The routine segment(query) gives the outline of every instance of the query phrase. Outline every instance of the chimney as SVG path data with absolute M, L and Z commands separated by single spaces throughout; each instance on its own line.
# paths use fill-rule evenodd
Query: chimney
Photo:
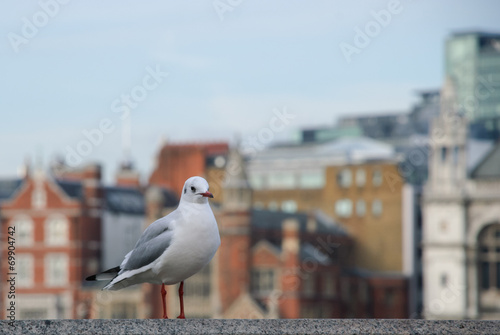
M 298 220 L 290 218 L 283 221 L 282 232 L 283 236 L 282 241 L 282 249 L 283 269 L 281 278 L 282 294 L 280 301 L 280 305 L 281 317 L 286 318 L 294 319 L 300 317 L 300 292 L 301 288 L 300 271 L 300 247 L 299 228 L 300 228 Z
M 120 167 L 116 175 L 116 186 L 129 187 L 139 189 L 141 185 L 140 184 L 140 176 L 139 172 L 135 170 L 133 164 L 130 162 L 123 162 Z

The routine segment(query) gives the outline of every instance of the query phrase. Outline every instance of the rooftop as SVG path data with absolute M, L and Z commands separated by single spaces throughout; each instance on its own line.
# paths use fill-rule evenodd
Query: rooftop
M 22 180 L 20 179 L 6 179 L 4 180 L 0 180 L 0 201 L 3 201 L 9 199 L 20 186 L 22 184 Z
M 250 160 L 250 166 L 262 164 L 266 164 L 266 162 L 279 161 L 290 167 L 290 161 L 301 163 L 309 164 L 316 167 L 320 164 L 345 164 L 377 160 L 395 160 L 396 156 L 394 148 L 390 145 L 367 137 L 348 137 L 326 142 L 298 144 L 294 143 L 282 143 L 268 148 L 259 152 L 255 157 Z

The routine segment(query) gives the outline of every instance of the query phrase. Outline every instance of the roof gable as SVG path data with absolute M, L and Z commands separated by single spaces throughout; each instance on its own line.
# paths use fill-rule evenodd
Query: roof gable
M 227 319 L 243 319 L 241 318 L 250 319 L 262 319 L 267 317 L 267 313 L 259 304 L 256 300 L 252 298 L 248 292 L 244 292 L 236 299 L 224 313 L 223 317 Z
M 29 209 L 33 208 L 32 198 L 33 192 L 40 191 L 44 196 L 44 203 L 42 208 L 56 208 L 60 207 L 73 206 L 78 203 L 78 199 L 76 199 L 66 192 L 64 188 L 56 181 L 51 178 L 47 178 L 42 175 L 37 175 L 33 178 L 29 177 L 26 179 L 15 182 L 10 185 L 10 192 L 8 187 L 3 187 L 0 185 L 4 190 L 5 198 L 0 200 L 4 200 L 3 208 L 25 209 Z M 18 187 L 14 188 L 15 184 Z
M 273 244 L 266 240 L 260 240 L 252 249 L 252 256 L 254 259 L 254 264 L 258 263 L 259 266 L 266 265 L 277 265 L 280 261 L 281 249 Z

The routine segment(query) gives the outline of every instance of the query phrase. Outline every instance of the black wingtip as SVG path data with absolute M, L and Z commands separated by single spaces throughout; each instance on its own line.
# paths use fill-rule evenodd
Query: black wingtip
M 112 268 L 98 274 L 92 275 L 86 278 L 85 280 L 88 281 L 98 281 L 97 276 L 104 274 L 112 274 L 116 275 L 120 270 L 120 266 L 115 266 L 117 267 Z M 104 279 L 99 279 L 102 280 Z
M 96 275 L 93 275 L 88 277 L 84 280 L 89 281 L 96 281 L 97 279 L 96 280 Z

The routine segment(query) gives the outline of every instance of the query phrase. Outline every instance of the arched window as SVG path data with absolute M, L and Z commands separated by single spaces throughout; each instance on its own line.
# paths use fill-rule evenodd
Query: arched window
M 378 199 L 374 199 L 372 203 L 372 214 L 376 217 L 378 217 L 382 215 L 383 208 L 382 201 Z
M 497 297 L 500 292 L 500 224 L 492 224 L 483 229 L 479 235 L 478 261 L 479 281 L 479 285 L 481 300 L 481 304 L 484 308 L 493 307 L 489 305 L 494 302 L 498 308 L 498 300 L 492 298 Z
M 377 187 L 381 185 L 383 181 L 383 177 L 382 172 L 379 168 L 376 168 L 373 172 L 372 177 L 372 181 L 373 185 Z
M 336 201 L 335 206 L 335 212 L 337 216 L 345 218 L 350 217 L 352 214 L 352 202 L 350 199 L 346 198 L 345 199 L 341 199 Z
M 34 226 L 33 222 L 29 216 L 21 215 L 22 216 L 17 216 L 11 221 L 10 226 L 15 227 L 16 236 L 15 234 L 16 241 L 17 246 L 33 246 L 34 240 Z
M 356 184 L 358 187 L 362 187 L 365 186 L 366 180 L 366 171 L 362 168 L 360 168 L 356 170 Z
M 349 168 L 345 168 L 341 170 L 340 170 L 337 175 L 337 182 L 340 187 L 346 188 L 350 187 L 352 180 L 352 174 L 350 169 Z
M 67 284 L 69 280 L 68 278 L 69 274 L 69 256 L 65 253 L 50 253 L 45 255 L 45 266 L 44 270 L 45 274 L 45 284 L 52 287 L 59 286 L 63 286 Z
M 67 219 L 62 215 L 52 215 L 46 220 L 45 225 L 45 241 L 47 245 L 51 245 L 55 246 L 60 245 L 65 245 L 69 240 L 69 224 Z

